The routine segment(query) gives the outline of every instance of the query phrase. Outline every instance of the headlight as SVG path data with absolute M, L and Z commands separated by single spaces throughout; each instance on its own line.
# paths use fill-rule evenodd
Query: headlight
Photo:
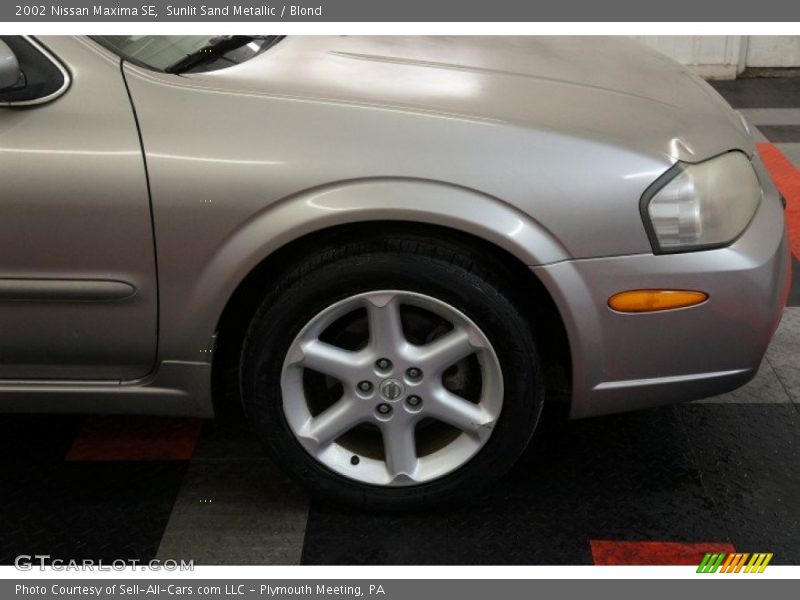
M 643 218 L 655 252 L 667 253 L 710 248 L 728 245 L 744 231 L 753 217 L 762 196 L 762 191 L 754 170 L 747 156 L 739 151 L 724 154 L 698 164 L 678 163 L 654 183 L 643 195 L 641 207 Z

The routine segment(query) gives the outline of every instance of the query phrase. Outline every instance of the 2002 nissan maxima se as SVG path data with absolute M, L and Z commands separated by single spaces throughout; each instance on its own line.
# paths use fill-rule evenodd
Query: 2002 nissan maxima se
M 5 37 L 0 49 L 0 410 L 213 415 L 212 387 L 236 391 L 254 428 L 280 464 L 311 490 L 340 502 L 375 508 L 416 508 L 462 497 L 492 483 L 515 462 L 535 430 L 543 403 L 565 397 L 575 418 L 699 398 L 740 387 L 754 375 L 779 320 L 787 292 L 789 261 L 781 200 L 759 160 L 747 124 L 707 84 L 669 60 L 628 39 L 206 36 Z

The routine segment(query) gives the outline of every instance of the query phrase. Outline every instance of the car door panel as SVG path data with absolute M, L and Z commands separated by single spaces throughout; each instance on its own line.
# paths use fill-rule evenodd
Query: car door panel
M 81 379 L 124 380 L 142 377 L 153 369 L 157 344 L 157 298 L 155 254 L 145 168 L 134 116 L 117 60 L 75 37 L 46 38 L 46 47 L 63 65 L 71 76 L 71 87 L 60 97 L 49 103 L 20 107 L 0 107 L 0 379 Z

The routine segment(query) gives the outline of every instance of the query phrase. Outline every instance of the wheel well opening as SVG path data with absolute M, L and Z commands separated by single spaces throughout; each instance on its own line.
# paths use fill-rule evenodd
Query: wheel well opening
M 250 321 L 270 286 L 282 272 L 316 248 L 322 248 L 338 240 L 347 241 L 388 235 L 411 234 L 457 245 L 491 263 L 492 269 L 498 271 L 498 279 L 526 316 L 534 332 L 544 372 L 547 391 L 547 404 L 568 405 L 571 391 L 571 362 L 568 337 L 559 311 L 543 284 L 527 266 L 511 253 L 479 237 L 446 227 L 414 222 L 381 221 L 349 224 L 314 232 L 292 241 L 267 257 L 244 278 L 227 303 L 218 323 L 216 344 L 212 366 L 212 388 L 216 415 L 223 415 L 242 410 L 239 388 L 239 362 L 241 347 Z

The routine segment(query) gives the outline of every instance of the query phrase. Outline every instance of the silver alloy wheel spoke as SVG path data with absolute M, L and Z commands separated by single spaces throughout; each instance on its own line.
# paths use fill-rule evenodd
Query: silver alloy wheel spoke
M 360 401 L 351 397 L 346 397 L 339 400 L 320 414 L 308 420 L 305 436 L 315 440 L 319 447 L 324 447 L 352 429 L 365 420 L 366 415 L 364 410 L 360 410 Z
M 345 350 L 314 338 L 300 346 L 302 357 L 297 362 L 304 367 L 338 379 L 344 383 L 352 383 L 358 376 L 360 368 L 370 360 L 365 354 Z
M 422 368 L 423 372 L 433 373 L 442 371 L 473 353 L 475 349 L 472 344 L 469 331 L 462 327 L 459 327 L 426 345 L 414 349 L 412 360 Z
M 402 322 L 396 295 L 388 293 L 370 296 L 367 303 L 368 321 L 370 336 L 370 347 L 376 355 L 386 356 L 401 351 L 408 344 L 402 329 Z
M 457 309 L 433 297 L 409 291 L 385 290 L 358 294 L 335 303 L 310 320 L 291 343 L 284 362 L 281 380 L 283 411 L 288 424 L 307 452 L 323 465 L 341 475 L 372 485 L 405 486 L 440 478 L 467 463 L 485 445 L 503 408 L 503 379 L 499 361 L 490 342 L 477 325 Z M 415 345 L 405 337 L 401 309 L 408 305 L 430 313 L 430 324 L 438 318 L 450 324 L 449 331 L 425 345 Z M 349 350 L 321 338 L 345 317 L 351 320 L 350 344 L 357 342 L 351 331 L 361 331 L 361 350 Z M 444 387 L 443 372 L 457 364 L 456 378 L 480 382 L 480 393 L 468 400 Z M 366 323 L 353 322 L 350 316 L 360 311 L 366 311 Z M 326 379 L 305 381 L 308 370 Z M 429 332 L 413 329 L 414 334 L 424 338 Z M 478 360 L 467 364 L 460 361 L 474 355 Z M 413 317 L 408 327 L 419 327 Z M 436 420 L 450 427 L 434 426 Z M 338 400 L 331 397 L 335 393 L 342 393 Z M 417 436 L 421 437 L 418 455 Z
M 382 429 L 382 434 L 388 470 L 394 480 L 399 479 L 414 480 L 418 462 L 415 438 L 415 422 L 408 422 L 394 427 L 385 425 Z
M 431 395 L 431 399 L 426 408 L 426 415 L 455 427 L 466 433 L 481 436 L 492 429 L 494 422 L 479 405 L 471 402 L 449 391 L 442 386 L 438 386 Z

